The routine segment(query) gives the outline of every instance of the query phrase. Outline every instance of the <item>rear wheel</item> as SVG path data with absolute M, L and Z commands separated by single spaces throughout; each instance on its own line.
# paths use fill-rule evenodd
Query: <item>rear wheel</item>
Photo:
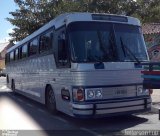
M 12 79 L 11 88 L 14 94 L 15 92 L 16 94 L 15 89 L 15 84 L 14 80 L 13 81 Z
M 7 74 L 6 81 L 8 85 L 9 82 L 9 76 Z
M 56 106 L 56 102 L 54 92 L 51 86 L 48 86 L 46 92 L 47 90 L 46 97 L 46 105 L 48 109 L 51 113 L 56 114 L 57 112 Z

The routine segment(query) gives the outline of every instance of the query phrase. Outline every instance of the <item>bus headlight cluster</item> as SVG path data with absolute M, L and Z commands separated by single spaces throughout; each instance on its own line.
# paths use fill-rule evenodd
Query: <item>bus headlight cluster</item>
M 138 87 L 138 94 L 142 94 L 143 92 L 143 88 L 142 87 Z
M 149 90 L 147 89 L 142 89 L 144 88 L 140 86 L 138 87 L 137 88 L 137 93 L 138 97 L 140 95 L 149 95 Z
M 97 99 L 101 99 L 102 97 L 102 88 L 93 88 L 89 89 L 85 89 L 86 96 L 86 100 Z

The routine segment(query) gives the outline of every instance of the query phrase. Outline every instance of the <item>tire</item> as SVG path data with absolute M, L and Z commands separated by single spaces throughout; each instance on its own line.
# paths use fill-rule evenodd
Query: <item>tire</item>
M 15 87 L 15 83 L 13 79 L 11 85 L 11 89 L 15 95 L 16 92 L 15 89 L 16 91 Z
M 54 92 L 51 86 L 48 86 L 46 90 L 47 91 L 46 94 L 46 105 L 48 110 L 53 114 L 57 114 L 56 103 Z
M 6 79 L 7 85 L 9 82 L 9 76 L 7 74 Z

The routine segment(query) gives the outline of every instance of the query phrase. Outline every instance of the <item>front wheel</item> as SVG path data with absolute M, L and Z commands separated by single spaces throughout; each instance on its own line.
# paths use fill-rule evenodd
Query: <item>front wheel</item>
M 47 90 L 46 97 L 46 105 L 49 111 L 54 114 L 57 114 L 56 103 L 54 92 L 51 86 L 48 86 L 46 92 Z

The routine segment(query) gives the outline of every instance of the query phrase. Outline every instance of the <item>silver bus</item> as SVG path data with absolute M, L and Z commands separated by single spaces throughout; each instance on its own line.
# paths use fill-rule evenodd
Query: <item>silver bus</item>
M 139 20 L 135 18 L 126 16 L 94 13 L 67 13 L 59 16 L 52 20 L 42 27 L 12 47 L 7 51 L 6 58 L 7 86 L 12 89 L 14 93 L 19 93 L 46 105 L 49 110 L 54 114 L 59 111 L 74 117 L 82 118 L 111 116 L 123 114 L 131 114 L 139 112 L 145 112 L 151 110 L 151 103 L 150 90 L 143 88 L 143 80 L 141 77 L 141 71 L 143 68 L 140 64 L 148 61 L 148 57 Z

